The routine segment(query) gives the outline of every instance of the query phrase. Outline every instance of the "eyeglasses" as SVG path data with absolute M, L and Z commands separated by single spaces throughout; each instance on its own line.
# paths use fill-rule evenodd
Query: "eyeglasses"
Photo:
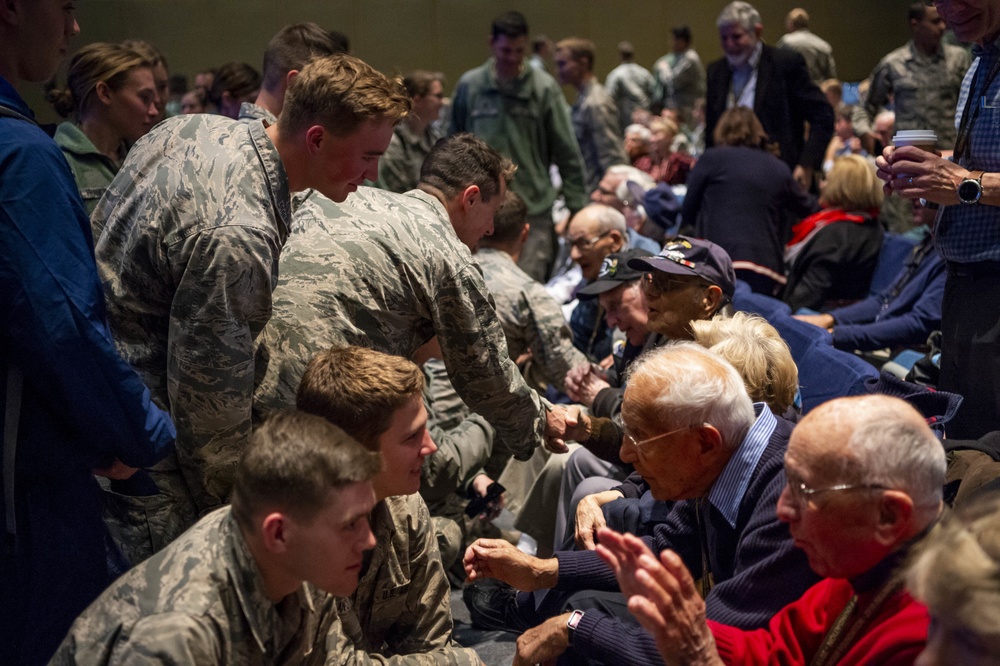
M 791 500 L 800 506 L 806 501 L 816 495 L 831 492 L 838 492 L 863 489 L 868 490 L 887 490 L 887 487 L 879 484 L 840 484 L 832 486 L 820 488 L 813 488 L 808 486 L 794 475 L 789 475 L 786 469 L 786 483 Z
M 696 424 L 687 426 L 641 440 L 636 440 L 629 430 L 628 426 L 623 423 L 624 436 L 623 441 L 626 442 L 636 449 L 640 454 L 644 454 L 643 445 L 653 441 L 667 437 L 674 434 L 696 428 L 701 427 L 706 424 Z
M 574 240 L 567 238 L 567 243 L 571 246 L 581 251 L 585 251 L 591 248 L 601 239 L 607 236 L 610 232 L 610 230 L 602 233 L 589 239 L 585 239 L 579 238 Z
M 666 275 L 661 273 L 654 274 L 650 273 L 644 273 L 642 280 L 642 286 L 650 296 L 656 296 L 692 286 L 704 286 L 701 281 L 693 281 L 666 277 Z

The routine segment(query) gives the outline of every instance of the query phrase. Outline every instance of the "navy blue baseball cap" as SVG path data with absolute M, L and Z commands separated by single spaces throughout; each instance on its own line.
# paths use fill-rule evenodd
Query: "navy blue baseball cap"
M 710 241 L 682 236 L 678 236 L 667 241 L 659 255 L 652 257 L 630 259 L 629 267 L 646 272 L 656 271 L 678 275 L 693 275 L 721 288 L 722 292 L 731 300 L 734 294 L 736 278 L 731 259 L 726 251 Z
M 640 249 L 630 249 L 624 251 L 610 254 L 603 261 L 597 278 L 592 282 L 576 292 L 577 297 L 584 300 L 596 297 L 627 282 L 640 279 L 646 271 L 633 268 L 630 263 L 633 260 L 654 256 L 650 252 Z

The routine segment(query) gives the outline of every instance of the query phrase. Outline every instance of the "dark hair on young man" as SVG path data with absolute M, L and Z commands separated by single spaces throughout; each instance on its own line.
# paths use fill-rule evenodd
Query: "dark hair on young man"
M 232 515 L 242 529 L 252 533 L 257 530 L 257 522 L 264 512 L 281 511 L 298 520 L 308 521 L 328 503 L 331 491 L 373 478 L 381 469 L 381 457 L 378 451 L 367 448 L 338 427 L 321 417 L 301 412 L 288 411 L 273 414 L 259 427 L 255 429 L 236 469 L 231 505 Z
M 216 73 L 212 87 L 208 94 L 210 100 L 214 105 L 219 106 L 222 100 L 223 93 L 228 92 L 233 99 L 246 98 L 261 88 L 261 76 L 252 66 L 244 62 L 230 62 L 219 67 Z
M 594 43 L 590 40 L 577 37 L 571 37 L 560 40 L 556 45 L 556 51 L 566 51 L 573 60 L 582 60 L 586 62 L 586 71 L 593 71 L 595 61 L 596 47 Z
M 472 185 L 477 185 L 485 202 L 500 192 L 501 178 L 508 186 L 517 168 L 510 159 L 502 155 L 482 140 L 470 133 L 460 133 L 438 141 L 425 159 L 421 168 L 420 182 L 438 189 L 450 200 Z
M 335 30 L 330 30 L 329 33 L 332 39 L 336 45 L 339 53 L 350 53 L 350 38 L 345 34 Z
M 426 96 L 430 91 L 432 84 L 436 81 L 444 84 L 444 75 L 440 72 L 433 72 L 425 70 L 413 70 L 404 76 L 402 82 L 404 87 L 411 98 L 419 96 Z
M 504 200 L 494 216 L 494 229 L 491 235 L 483 237 L 479 243 L 480 247 L 493 247 L 507 245 L 518 240 L 524 229 L 527 219 L 528 212 L 526 202 L 513 190 L 508 189 L 505 194 Z
M 278 126 L 282 136 L 291 137 L 315 124 L 320 124 L 328 131 L 338 136 L 346 136 L 357 130 L 358 126 L 368 120 L 398 122 L 409 113 L 413 103 L 398 79 L 390 79 L 358 58 L 345 54 L 336 54 L 311 60 L 293 80 L 287 91 Z
M 423 373 L 417 365 L 408 359 L 356 346 L 329 349 L 316 355 L 308 364 L 298 388 L 296 405 L 299 410 L 320 416 L 343 429 L 368 448 L 378 451 L 378 440 L 388 429 L 394 412 L 414 397 L 421 394 L 425 381 Z
M 330 32 L 313 22 L 306 22 L 285 26 L 271 39 L 265 51 L 263 61 L 263 78 L 262 87 L 268 91 L 278 90 L 290 70 L 300 70 L 314 58 L 345 52 L 332 37 Z
M 907 16 L 908 22 L 913 20 L 920 21 L 924 18 L 927 8 L 933 4 L 924 0 L 920 0 L 911 3 L 908 8 L 908 12 Z
M 689 26 L 683 24 L 673 27 L 671 30 L 674 39 L 681 39 L 689 43 L 692 41 L 692 33 Z
M 494 39 L 500 36 L 504 36 L 508 38 L 512 39 L 528 35 L 529 31 L 528 23 L 524 15 L 517 11 L 508 11 L 495 18 L 491 25 L 491 34 Z

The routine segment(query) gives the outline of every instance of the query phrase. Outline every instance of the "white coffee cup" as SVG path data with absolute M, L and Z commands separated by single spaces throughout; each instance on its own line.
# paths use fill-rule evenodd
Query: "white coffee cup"
M 894 147 L 913 146 L 925 151 L 932 152 L 936 151 L 937 137 L 934 131 L 930 130 L 898 130 L 892 140 Z

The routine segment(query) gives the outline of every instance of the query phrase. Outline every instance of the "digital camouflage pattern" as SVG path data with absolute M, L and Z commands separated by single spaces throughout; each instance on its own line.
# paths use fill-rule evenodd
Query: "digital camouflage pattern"
M 379 176 L 375 183 L 376 187 L 398 193 L 403 193 L 415 188 L 419 182 L 420 170 L 424 161 L 436 142 L 440 138 L 431 125 L 422 136 L 414 133 L 405 120 L 396 125 L 393 135 L 385 152 L 379 160 Z
M 618 65 L 606 76 L 604 87 L 614 101 L 618 111 L 619 126 L 622 131 L 632 123 L 633 111 L 637 109 L 649 109 L 655 86 L 655 80 L 650 71 L 634 62 L 626 62 Z
M 376 505 L 371 514 L 371 527 L 376 540 L 376 547 L 366 555 L 367 564 L 356 591 L 351 598 L 337 598 L 338 622 L 327 636 L 327 664 L 361 664 L 384 663 L 381 658 L 389 658 L 395 666 L 429 666 L 444 664 L 479 666 L 480 661 L 474 650 L 460 647 L 452 641 L 453 623 L 450 606 L 450 587 L 439 556 L 438 545 L 427 508 L 420 495 L 389 497 Z
M 707 86 L 705 68 L 697 52 L 693 48 L 680 53 L 671 52 L 658 59 L 654 64 L 652 72 L 656 80 L 653 99 L 664 107 L 682 110 L 687 116 L 697 99 L 705 97 Z
M 908 44 L 892 51 L 881 60 L 871 74 L 871 83 L 865 105 L 866 112 L 872 118 L 893 98 L 896 130 L 931 129 L 936 133 L 938 139 L 937 148 L 943 150 L 953 149 L 956 139 L 955 116 L 961 85 L 965 74 L 971 65 L 971 56 L 968 51 L 960 47 L 942 43 L 937 53 L 930 56 L 922 55 L 911 40 Z
M 363 186 L 341 205 L 312 192 L 296 209 L 290 237 L 282 255 L 282 275 L 274 296 L 274 315 L 262 339 L 260 357 L 268 366 L 255 396 L 257 416 L 292 405 L 307 360 L 333 345 L 358 345 L 409 358 L 436 333 L 452 383 L 469 407 L 486 418 L 515 455 L 526 459 L 542 440 L 545 424 L 544 407 L 538 395 L 527 386 L 510 358 L 491 296 L 470 251 L 457 239 L 442 203 L 420 190 L 401 195 Z
M 307 585 L 275 605 L 266 597 L 263 580 L 228 506 L 209 514 L 165 549 L 119 578 L 76 620 L 52 660 L 50 666 L 153 663 L 172 664 L 283 664 L 322 663 L 329 628 L 334 621 L 332 597 Z
M 238 119 L 241 121 L 254 121 L 259 120 L 264 122 L 266 127 L 275 124 L 278 119 L 271 111 L 254 103 L 245 102 L 241 104 Z
M 613 100 L 601 84 L 594 79 L 586 85 L 571 108 L 571 119 L 584 162 L 587 191 L 590 192 L 596 189 L 607 168 L 617 164 L 631 164 L 625 152 L 621 129 L 618 118 L 618 110 Z
M 136 143 L 92 218 L 98 267 L 104 285 L 111 327 L 121 355 L 140 373 L 159 405 L 168 408 L 178 429 L 177 453 L 155 468 L 154 481 L 176 506 L 167 541 L 193 522 L 197 514 L 227 502 L 237 461 L 250 436 L 254 378 L 254 343 L 271 314 L 271 292 L 277 281 L 278 254 L 288 234 L 291 214 L 287 176 L 275 148 L 260 123 L 244 123 L 205 113 L 167 119 Z
M 497 312 L 504 330 L 510 355 L 514 360 L 529 351 L 533 357 L 530 367 L 543 384 L 552 384 L 562 392 L 566 374 L 571 368 L 587 361 L 586 357 L 574 347 L 572 334 L 560 307 L 544 287 L 519 268 L 508 253 L 498 249 L 483 247 L 474 255 L 483 272 L 486 284 L 494 296 Z

